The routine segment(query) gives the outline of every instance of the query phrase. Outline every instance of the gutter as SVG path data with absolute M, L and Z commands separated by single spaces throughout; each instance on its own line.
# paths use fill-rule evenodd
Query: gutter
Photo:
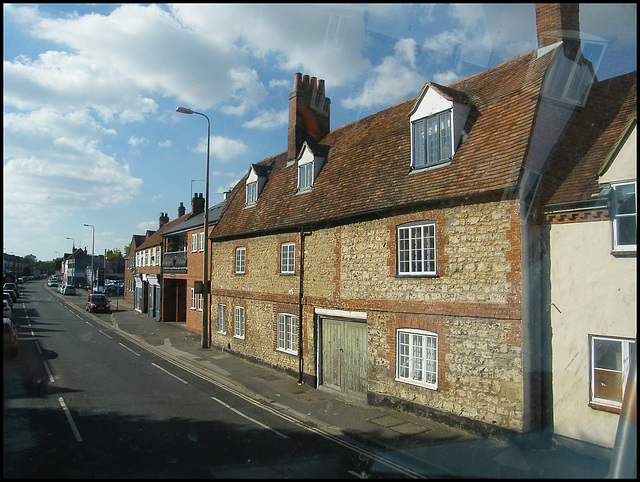
M 311 232 L 305 232 L 303 224 L 300 228 L 300 265 L 299 288 L 298 325 L 298 346 L 299 372 L 298 385 L 304 384 L 303 360 L 303 308 L 304 286 L 304 268 L 305 246 L 305 236 L 308 236 L 312 234 Z

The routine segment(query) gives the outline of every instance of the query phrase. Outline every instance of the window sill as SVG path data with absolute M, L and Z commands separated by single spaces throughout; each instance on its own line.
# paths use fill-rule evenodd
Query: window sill
M 286 350 L 281 348 L 277 348 L 276 351 L 280 353 L 296 356 L 298 355 L 298 352 L 289 350 Z
M 407 384 L 435 391 L 439 391 L 438 390 L 437 386 L 425 384 L 406 379 L 398 378 L 397 377 L 394 381 Z
M 410 170 L 410 174 L 414 174 L 431 171 L 444 168 L 449 167 L 451 163 L 451 159 L 441 162 L 423 166 L 416 167 L 412 165 Z
M 621 407 L 615 407 L 598 403 L 596 402 L 589 402 L 589 407 L 595 410 L 597 410 L 611 413 L 616 414 L 621 414 Z
M 635 257 L 637 256 L 637 252 L 635 249 L 631 250 L 615 250 L 615 249 L 611 251 L 611 255 L 617 258 L 630 258 Z

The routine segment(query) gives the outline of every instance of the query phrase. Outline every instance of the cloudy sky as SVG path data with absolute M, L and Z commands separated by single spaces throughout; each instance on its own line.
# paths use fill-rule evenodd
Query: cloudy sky
M 331 129 L 346 124 L 417 95 L 427 79 L 445 85 L 537 48 L 534 4 L 494 5 L 400 4 L 235 5 L 3 4 L 3 250 L 7 253 L 49 260 L 71 251 L 72 246 L 92 248 L 92 229 L 83 224 L 95 226 L 95 254 L 114 248 L 123 250 L 134 235 L 157 229 L 161 212 L 175 220 L 181 201 L 190 212 L 192 193 L 204 192 L 207 123 L 205 117 L 175 113 L 177 105 L 205 113 L 211 120 L 210 206 L 222 201 L 223 196 L 246 172 L 250 164 L 287 149 L 287 103 L 296 71 L 323 79 L 331 102 Z M 604 79 L 636 70 L 636 4 L 581 4 L 582 35 L 606 46 L 598 68 L 598 78 Z

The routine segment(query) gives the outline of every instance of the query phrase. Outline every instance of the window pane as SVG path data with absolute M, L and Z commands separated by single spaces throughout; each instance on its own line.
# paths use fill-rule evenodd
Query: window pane
M 616 214 L 635 214 L 636 212 L 635 185 L 631 184 L 626 185 L 620 185 L 615 188 L 616 198 Z
M 413 124 L 414 144 L 414 167 L 420 167 L 426 165 L 425 150 L 426 143 L 425 132 L 425 121 L 421 120 Z
M 439 115 L 440 131 L 440 156 L 439 160 L 445 160 L 451 158 L 451 114 L 448 112 Z
M 597 339 L 594 340 L 595 360 L 595 368 L 598 368 L 622 372 L 622 345 L 620 341 Z
M 637 232 L 636 217 L 626 217 L 621 217 L 617 218 L 616 222 L 617 234 L 617 244 L 626 246 L 629 245 L 637 245 Z
M 405 333 L 399 333 L 398 350 L 398 376 L 401 378 L 409 378 L 409 334 Z
M 439 161 L 439 156 L 438 152 L 439 150 L 438 127 L 438 121 L 436 117 L 432 117 L 427 120 L 427 136 L 428 164 L 435 163 Z
M 412 370 L 411 377 L 413 380 L 422 381 L 423 379 L 423 347 L 422 345 L 423 341 L 423 337 L 419 335 L 413 335 L 412 346 L 412 351 L 411 355 L 412 359 Z
M 595 398 L 622 403 L 622 375 L 623 374 L 609 371 L 596 369 L 594 372 L 594 394 Z

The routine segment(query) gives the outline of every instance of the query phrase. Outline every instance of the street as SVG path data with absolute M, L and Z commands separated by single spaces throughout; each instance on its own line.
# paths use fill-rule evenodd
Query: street
M 110 315 L 82 313 L 69 307 L 41 281 L 24 284 L 20 300 L 14 307 L 14 318 L 20 332 L 19 353 L 16 359 L 5 359 L 3 366 L 3 437 L 3 477 L 106 477 L 174 477 L 189 478 L 212 477 L 310 477 L 353 478 L 366 471 L 371 461 L 360 452 L 272 412 L 254 401 L 223 387 L 194 372 L 184 369 L 105 328 L 97 319 L 108 321 Z

